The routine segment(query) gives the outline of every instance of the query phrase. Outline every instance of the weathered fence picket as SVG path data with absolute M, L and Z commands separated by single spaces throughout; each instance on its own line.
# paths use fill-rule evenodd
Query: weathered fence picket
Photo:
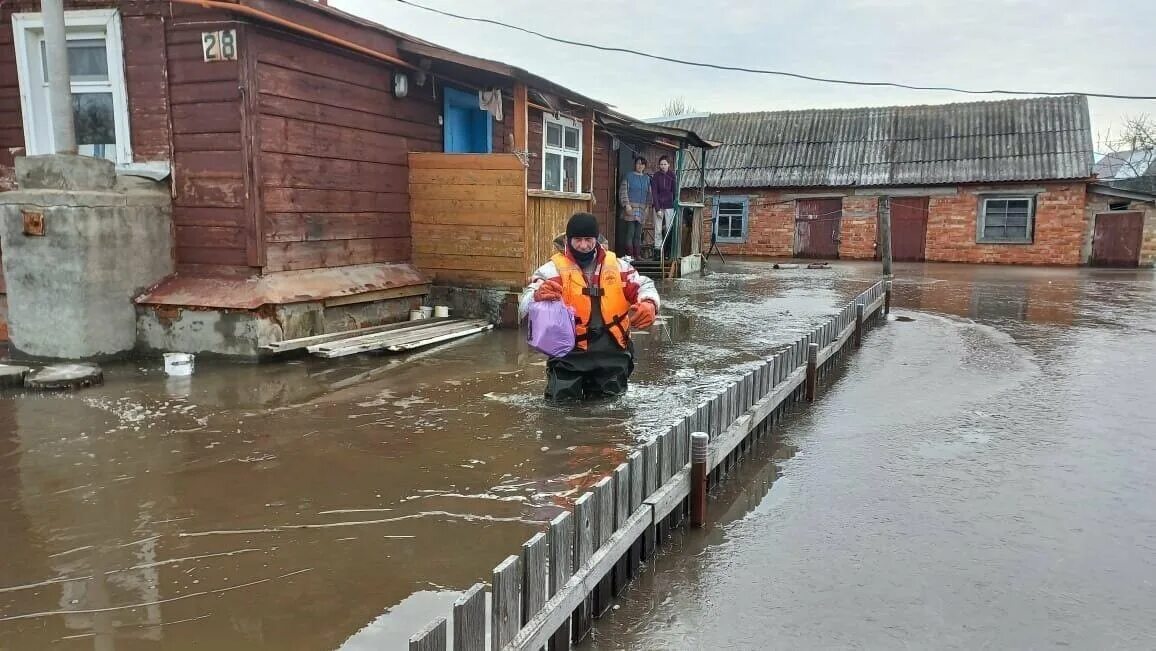
M 588 491 L 576 500 L 574 508 L 574 523 L 575 529 L 574 546 L 574 565 L 576 574 L 582 571 L 590 561 L 594 552 L 594 494 Z M 572 641 L 581 642 L 589 632 L 591 625 L 592 600 L 585 597 L 572 614 L 573 626 L 573 632 Z
M 522 626 L 521 614 L 522 574 L 521 557 L 512 555 L 493 569 L 491 585 L 491 649 L 500 649 L 513 640 Z
M 595 540 L 594 551 L 599 550 L 605 545 L 615 530 L 615 498 L 613 480 L 612 476 L 605 476 L 594 485 Z M 612 591 L 612 576 L 608 573 L 600 577 L 594 577 L 598 582 L 594 592 L 594 606 L 593 617 L 600 617 L 610 606 Z
M 521 619 L 519 629 L 541 610 L 548 598 L 548 579 L 547 564 L 549 545 L 546 533 L 540 531 L 523 544 L 522 549 L 521 561 L 523 573 Z
M 447 622 L 445 618 L 438 618 L 424 629 L 413 636 L 409 642 L 409 651 L 446 651 L 447 647 Z
M 476 583 L 458 599 L 454 603 L 452 608 L 454 637 L 453 642 L 453 651 L 485 651 L 486 645 L 486 604 L 485 583 Z
M 570 512 L 563 512 L 551 521 L 549 532 L 549 576 L 548 597 L 552 598 L 557 595 L 575 571 L 574 561 L 575 541 L 574 518 Z M 570 648 L 571 638 L 571 624 L 568 617 L 562 626 L 550 640 L 549 651 L 564 651 Z

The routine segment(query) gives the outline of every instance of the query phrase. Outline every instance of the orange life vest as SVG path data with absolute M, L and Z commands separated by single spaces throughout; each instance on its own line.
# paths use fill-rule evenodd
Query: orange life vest
M 573 310 L 577 317 L 576 330 L 576 347 L 580 350 L 587 350 L 588 328 L 591 320 L 592 296 L 600 296 L 601 313 L 604 327 L 622 349 L 626 349 L 628 345 L 630 324 L 627 316 L 630 306 L 625 294 L 621 271 L 615 254 L 607 251 L 597 273 L 599 281 L 596 287 L 587 287 L 586 278 L 580 267 L 569 258 L 558 252 L 552 258 L 561 278 L 562 290 L 562 301 Z

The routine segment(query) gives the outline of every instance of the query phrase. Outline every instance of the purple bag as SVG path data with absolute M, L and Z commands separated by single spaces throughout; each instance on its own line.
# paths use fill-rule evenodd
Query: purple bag
M 528 311 L 527 328 L 527 341 L 532 348 L 552 358 L 565 356 L 571 352 L 575 345 L 575 332 L 574 315 L 562 301 L 536 301 L 531 304 Z

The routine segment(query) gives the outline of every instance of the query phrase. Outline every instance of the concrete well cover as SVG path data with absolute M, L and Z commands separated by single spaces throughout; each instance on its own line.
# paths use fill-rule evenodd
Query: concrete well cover
M 83 364 L 69 363 L 47 366 L 28 375 L 25 380 L 25 386 L 29 388 L 46 390 L 55 389 L 71 389 L 103 384 L 103 373 L 100 367 L 92 364 Z

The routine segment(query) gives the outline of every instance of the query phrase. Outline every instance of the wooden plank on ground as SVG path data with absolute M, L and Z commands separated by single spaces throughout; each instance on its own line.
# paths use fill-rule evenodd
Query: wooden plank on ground
M 469 328 L 439 335 L 426 339 L 388 346 L 388 350 L 392 352 L 401 352 L 423 347 L 487 331 L 493 329 L 493 324 L 485 323 L 484 324 Z
M 316 355 L 326 358 L 335 358 L 379 350 L 387 350 L 391 352 L 402 352 L 490 330 L 494 325 L 483 321 L 468 321 L 459 323 L 450 323 L 435 327 L 418 331 L 390 332 L 379 335 L 370 335 L 362 339 L 361 343 L 341 347 L 339 342 L 319 346 Z
M 300 349 L 344 339 L 391 331 L 413 326 L 416 322 L 401 322 L 390 324 L 363 328 L 341 332 L 330 333 L 270 343 L 260 348 L 276 352 L 283 352 Z M 428 289 L 428 285 L 422 285 L 419 287 Z
M 368 332 L 359 335 L 355 330 L 349 338 L 339 337 L 338 339 L 307 344 L 307 349 L 312 353 L 336 349 L 363 342 L 377 339 L 384 333 L 389 333 L 401 331 L 410 332 L 438 327 L 454 321 L 463 321 L 454 319 L 448 318 L 435 318 L 401 322 L 387 326 L 380 326 L 381 330 L 377 332 Z M 321 335 L 317 337 L 325 337 L 328 335 Z M 368 330 L 375 330 L 375 328 L 369 328 Z

